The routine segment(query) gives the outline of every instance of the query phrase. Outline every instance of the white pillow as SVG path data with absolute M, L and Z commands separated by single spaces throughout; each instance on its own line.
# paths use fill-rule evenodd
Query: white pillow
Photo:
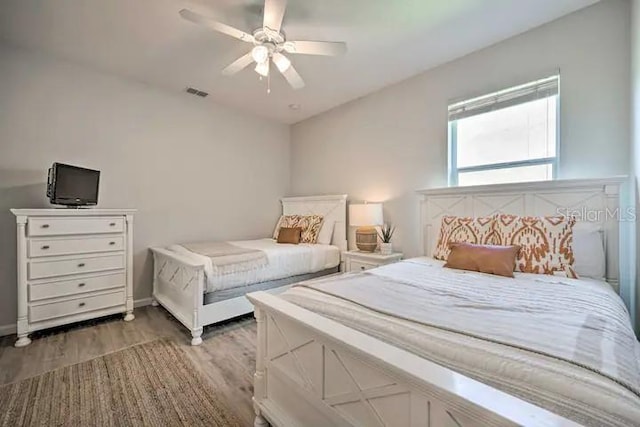
M 606 272 L 606 267 L 605 254 L 603 242 L 602 227 L 598 224 L 587 222 L 577 222 L 573 228 L 573 249 L 575 261 L 573 267 L 579 277 L 587 277 L 595 279 L 604 279 Z
M 284 216 L 285 215 L 281 215 L 278 220 L 275 227 L 272 237 L 275 240 L 277 240 L 278 235 L 280 227 L 281 222 Z
M 325 219 L 322 224 L 317 240 L 317 244 L 330 245 L 332 240 L 333 232 L 334 230 L 335 220 L 329 220 Z

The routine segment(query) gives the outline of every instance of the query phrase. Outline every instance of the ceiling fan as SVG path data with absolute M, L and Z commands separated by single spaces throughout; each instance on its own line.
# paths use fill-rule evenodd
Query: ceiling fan
M 294 89 L 299 89 L 305 86 L 304 81 L 293 66 L 290 60 L 284 53 L 332 56 L 340 55 L 346 53 L 346 43 L 342 42 L 314 41 L 288 41 L 281 27 L 288 0 L 265 0 L 263 26 L 255 30 L 251 34 L 199 14 L 187 9 L 182 9 L 179 13 L 184 19 L 254 45 L 251 51 L 222 70 L 223 75 L 234 75 L 250 65 L 256 64 L 254 69 L 261 77 L 270 77 L 271 62 Z

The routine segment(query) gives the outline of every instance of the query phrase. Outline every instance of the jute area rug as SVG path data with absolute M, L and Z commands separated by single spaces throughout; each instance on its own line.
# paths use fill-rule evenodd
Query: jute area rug
M 240 422 L 216 395 L 215 389 L 198 372 L 188 357 L 178 346 L 167 340 L 156 340 L 74 365 L 58 369 L 38 376 L 0 387 L 0 425 L 5 426 L 202 426 L 241 426 Z

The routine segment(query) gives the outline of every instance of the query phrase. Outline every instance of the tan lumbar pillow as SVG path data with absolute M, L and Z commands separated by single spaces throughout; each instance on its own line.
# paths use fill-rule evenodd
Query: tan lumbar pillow
M 301 239 L 302 228 L 298 227 L 289 228 L 285 227 L 280 227 L 277 238 L 277 243 L 299 244 Z
M 515 268 L 517 255 L 520 250 L 520 246 L 513 245 L 509 246 L 481 245 L 465 243 L 452 243 L 450 246 L 450 254 L 444 267 L 471 271 L 475 271 L 507 277 L 514 277 L 513 272 Z

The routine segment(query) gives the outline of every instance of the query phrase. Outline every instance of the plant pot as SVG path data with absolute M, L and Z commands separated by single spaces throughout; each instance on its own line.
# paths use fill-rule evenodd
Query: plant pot
M 380 243 L 380 253 L 383 255 L 389 255 L 393 253 L 392 243 L 388 242 L 390 243 Z

